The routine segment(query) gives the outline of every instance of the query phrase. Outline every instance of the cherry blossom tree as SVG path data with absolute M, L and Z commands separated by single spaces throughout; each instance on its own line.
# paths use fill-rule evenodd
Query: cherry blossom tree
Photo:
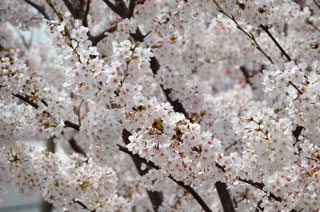
M 19 192 L 25 195 L 38 194 L 61 211 L 78 211 L 82 209 L 93 211 L 252 211 L 320 211 L 320 62 L 320 1 L 313 0 L 113 0 L 13 0 L 0 2 L 0 191 L 3 195 L 6 184 L 14 185 Z M 64 161 L 59 154 L 47 152 L 44 148 L 36 148 L 28 144 L 29 139 L 41 142 L 52 138 L 69 156 Z M 43 28 L 50 42 L 42 44 L 32 44 L 19 32 L 35 28 Z

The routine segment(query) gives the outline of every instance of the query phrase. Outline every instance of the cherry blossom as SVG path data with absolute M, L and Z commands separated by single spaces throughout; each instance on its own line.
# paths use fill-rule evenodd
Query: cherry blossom
M 320 2 L 293 0 L 280 1 L 220 0 L 190 0 L 186 1 L 152 0 L 63 0 L 28 0 L 20 1 L 15 0 L 0 3 L 0 84 L 0 192 L 4 193 L 6 185 L 11 184 L 24 195 L 40 194 L 43 199 L 62 211 L 175 211 L 319 211 L 320 152 L 319 147 L 320 128 L 319 67 Z M 29 145 L 28 140 L 35 140 L 41 143 L 50 138 L 62 148 L 68 157 L 63 160 L 60 154 Z M 34 43 L 25 37 L 24 30 L 42 30 L 49 43 Z

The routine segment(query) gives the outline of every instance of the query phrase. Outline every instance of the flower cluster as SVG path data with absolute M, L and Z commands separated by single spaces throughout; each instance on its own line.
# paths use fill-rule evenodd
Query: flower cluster
M 0 4 L 0 28 L 1 32 L 0 53 L 0 191 L 7 184 L 13 184 L 18 191 L 26 195 L 41 194 L 44 200 L 65 211 L 78 211 L 83 208 L 93 211 L 220 211 L 226 208 L 237 211 L 319 211 L 319 201 L 320 152 L 318 140 L 320 136 L 319 51 L 320 5 L 318 1 L 216 0 L 212 1 L 204 0 L 172 1 L 168 0 L 104 1 L 97 0 L 85 1 L 29 0 L 22 3 L 15 0 Z M 46 34 L 51 41 L 50 45 L 27 42 L 23 33 L 15 33 L 14 30 L 28 29 L 45 24 Z M 69 156 L 62 161 L 58 153 L 48 153 L 44 149 L 28 146 L 25 141 L 30 139 L 43 140 L 54 139 Z M 19 34 L 19 42 L 12 38 L 14 34 Z

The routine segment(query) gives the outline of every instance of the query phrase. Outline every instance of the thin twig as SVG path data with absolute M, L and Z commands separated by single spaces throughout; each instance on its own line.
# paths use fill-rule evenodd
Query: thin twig
M 306 21 L 306 25 L 307 24 L 313 27 L 316 31 L 320 32 L 320 30 L 311 20 L 307 19 Z
M 281 202 L 282 200 L 282 198 L 273 194 L 273 193 L 265 191 L 263 188 L 265 185 L 266 184 L 258 182 L 254 182 L 251 180 L 243 179 L 239 177 L 237 177 L 237 181 L 238 180 L 245 183 L 250 185 L 261 190 L 262 191 L 266 193 L 270 193 L 267 195 L 277 201 Z
M 81 59 L 79 58 L 81 58 L 75 47 L 72 44 L 72 42 L 71 35 L 67 27 L 65 25 L 64 27 L 64 31 L 65 35 L 68 39 L 71 45 L 68 46 L 71 47 L 73 51 L 77 56 L 78 61 L 81 63 Z M 52 4 L 50 0 L 46 0 L 47 4 L 53 9 L 54 13 L 58 16 L 60 22 L 61 20 L 61 23 L 64 19 L 62 15 L 59 11 L 57 11 L 53 4 Z
M 291 58 L 281 46 L 277 41 L 275 38 L 270 32 L 267 26 L 263 25 L 260 25 L 260 26 L 268 35 L 273 41 L 282 53 L 287 59 L 289 61 L 293 60 Z
M 313 0 L 313 1 L 320 10 L 320 6 L 318 2 L 316 1 L 318 0 Z
M 238 142 L 236 141 L 232 143 L 233 144 L 228 145 L 224 151 L 225 152 L 227 152 L 232 146 L 237 145 Z
M 304 93 L 291 81 L 289 81 L 289 84 L 295 88 L 298 92 L 298 93 L 302 95 Z
M 57 16 L 58 16 L 59 20 L 59 21 L 63 21 L 63 17 L 61 13 L 57 11 L 53 4 L 52 4 L 51 0 L 46 0 L 47 3 Z
M 83 98 L 80 103 L 77 111 L 78 121 L 79 126 L 81 126 L 81 121 L 80 112 L 81 106 L 84 101 Z
M 19 94 L 16 94 L 12 93 L 12 95 L 23 101 L 27 103 L 36 109 L 40 108 L 39 107 L 38 104 L 37 104 L 31 100 L 26 97 Z
M 237 21 L 233 15 L 230 15 L 223 10 L 216 0 L 213 0 L 216 6 L 217 6 L 217 10 L 221 13 L 227 17 L 235 23 L 237 28 L 245 34 L 253 43 L 260 52 L 268 59 L 271 64 L 275 64 L 274 63 L 271 57 L 264 52 L 264 51 L 257 42 L 255 38 L 252 33 L 249 33 L 241 27 L 241 26 Z
M 30 105 L 36 109 L 40 108 L 38 107 L 40 106 L 36 103 L 32 101 L 26 97 L 23 96 L 19 94 L 13 94 L 13 93 L 11 94 L 21 100 Z M 65 127 L 67 127 L 72 128 L 78 131 L 80 130 L 80 125 L 78 125 L 68 120 L 66 120 L 64 121 Z
M 244 33 L 255 45 L 258 50 L 268 59 L 271 64 L 275 64 L 274 63 L 271 57 L 268 55 L 266 53 L 257 42 L 253 34 L 250 31 L 249 33 L 241 27 L 233 15 L 230 15 L 225 12 L 220 6 L 217 2 L 216 0 L 213 0 L 218 9 L 219 12 L 223 14 L 235 23 L 238 29 Z M 281 50 L 283 51 L 288 59 L 290 59 L 289 61 L 291 61 L 291 58 L 290 58 L 288 54 L 286 54 L 282 47 L 279 44 L 268 30 L 267 31 L 267 33 L 280 49 Z M 293 86 L 299 93 L 299 94 L 303 94 L 303 92 L 291 81 L 289 81 L 289 84 Z M 266 29 L 268 28 L 264 28 Z
M 86 205 L 79 200 L 77 200 L 73 199 L 74 202 L 82 206 L 83 208 L 84 209 L 92 212 L 96 212 L 95 208 L 94 210 L 90 210 Z

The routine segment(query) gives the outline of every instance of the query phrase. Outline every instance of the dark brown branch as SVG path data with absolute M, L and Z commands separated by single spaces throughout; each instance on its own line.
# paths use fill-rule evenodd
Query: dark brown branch
M 70 146 L 73 150 L 73 151 L 82 155 L 87 158 L 87 156 L 83 149 L 77 144 L 73 137 L 71 137 L 68 141 L 70 145 Z
M 74 202 L 82 206 L 83 208 L 84 209 L 92 212 L 96 212 L 96 210 L 91 210 L 83 203 L 79 200 L 77 200 L 73 199 Z
M 36 109 L 40 108 L 38 107 L 40 106 L 26 97 L 23 96 L 19 94 L 13 94 L 13 93 L 11 94 L 21 100 L 30 105 Z M 80 125 L 78 125 L 70 121 L 66 120 L 65 122 L 64 120 L 65 127 L 73 128 L 74 129 L 78 131 L 80 130 Z M 47 106 L 47 103 L 42 100 L 46 106 Z
M 232 200 L 227 189 L 227 185 L 226 183 L 218 182 L 215 185 L 216 188 L 222 205 L 225 212 L 233 212 L 235 211 L 234 207 L 232 203 Z M 225 204 L 228 203 L 230 204 Z
M 275 64 L 274 63 L 271 57 L 265 52 L 264 51 L 257 42 L 255 38 L 252 33 L 249 33 L 241 27 L 241 26 L 234 17 L 234 16 L 227 14 L 220 6 L 217 2 L 218 1 L 214 0 L 215 5 L 217 6 L 217 10 L 221 13 L 227 17 L 235 23 L 237 28 L 245 34 L 251 41 L 260 52 L 268 59 L 271 64 Z
M 134 9 L 136 4 L 136 0 L 130 0 L 128 8 L 128 15 L 127 16 L 129 20 L 131 17 L 133 17 L 134 13 Z
M 178 112 L 184 114 L 187 119 L 188 115 L 182 104 L 177 100 L 173 101 L 170 96 L 171 90 L 172 89 L 164 89 L 163 85 L 160 85 L 160 86 L 164 93 L 168 102 L 173 106 L 175 112 Z M 154 75 L 156 75 L 160 67 L 160 65 L 156 57 L 151 57 L 150 63 L 150 67 Z M 135 39 L 135 40 L 139 42 L 143 42 L 145 37 L 141 32 L 139 28 L 137 28 L 136 33 L 130 35 Z
M 163 194 L 162 192 L 152 191 L 146 190 L 153 207 L 154 211 L 158 211 L 158 209 L 161 205 L 163 201 Z M 131 157 L 140 176 L 142 176 L 148 173 L 150 169 L 149 167 L 144 170 L 141 169 L 141 165 L 143 164 L 143 161 L 135 157 Z M 129 136 L 131 136 L 131 133 L 125 129 L 124 129 L 122 133 L 122 137 L 125 144 L 129 144 L 130 142 L 129 140 Z
M 190 186 L 185 184 L 184 182 L 175 180 L 170 174 L 169 178 L 180 186 L 182 187 L 190 193 L 196 200 L 201 206 L 203 210 L 207 212 L 211 212 L 211 210 L 208 206 L 195 190 Z M 134 154 L 125 147 L 118 144 L 119 150 L 126 153 L 140 161 L 157 170 L 161 169 L 151 161 L 147 161 L 146 159 L 142 158 L 137 154 Z
M 70 2 L 69 0 L 63 0 L 64 4 L 65 4 L 69 11 L 72 15 L 74 19 L 78 19 L 82 20 L 84 26 L 86 27 L 88 26 L 86 20 L 89 10 L 90 2 L 90 0 L 88 0 L 87 4 L 86 5 L 86 9 L 84 9 L 84 0 L 74 0 Z
M 289 84 L 295 88 L 298 92 L 299 94 L 303 94 L 303 92 L 291 81 L 289 81 Z
M 264 183 L 257 182 L 253 182 L 252 180 L 243 179 L 237 176 L 236 179 L 241 182 L 246 183 L 261 190 L 266 193 L 269 193 L 264 190 L 263 189 L 264 185 L 265 187 Z M 276 200 L 281 202 L 282 200 L 282 198 L 277 196 L 270 192 L 269 196 L 270 197 Z M 218 163 L 216 163 L 216 167 L 219 168 L 222 172 L 226 172 L 225 167 L 221 165 Z
M 255 88 L 250 80 L 251 76 L 250 77 L 249 72 L 243 65 L 242 67 L 241 65 L 240 70 L 245 78 L 247 84 L 249 84 L 252 89 L 256 89 Z
M 106 33 L 108 32 L 110 33 L 114 32 L 117 28 L 116 26 L 113 26 L 109 28 L 104 31 L 98 35 L 95 36 L 89 35 L 89 39 L 92 43 L 93 46 L 96 46 L 98 42 L 105 38 L 106 37 L 107 37 Z
M 26 97 L 23 96 L 19 94 L 13 94 L 13 93 L 11 94 L 21 100 L 30 105 L 36 109 L 40 108 L 38 107 L 40 106 Z M 78 131 L 80 130 L 80 123 L 79 125 L 67 120 L 64 121 L 65 127 L 67 127 L 72 128 Z M 44 100 L 41 100 L 47 107 L 48 105 Z
M 76 11 L 72 5 L 69 1 L 70 0 L 63 0 L 64 3 L 70 12 L 72 14 L 73 18 L 78 19 L 79 18 L 76 12 Z
M 298 125 L 294 131 L 292 132 L 295 138 L 295 143 L 292 145 L 295 146 L 298 141 L 298 139 L 301 133 L 304 128 L 303 127 Z
M 281 46 L 277 41 L 275 38 L 270 32 L 267 26 L 263 25 L 260 25 L 260 26 L 268 35 L 276 45 L 284 56 L 286 57 L 288 61 L 289 61 L 293 60 L 291 58 Z
M 81 106 L 84 101 L 85 100 L 82 100 L 79 105 L 78 109 L 77 110 L 78 122 L 79 128 L 81 125 L 81 119 L 80 112 Z
M 33 2 L 29 0 L 24 0 L 24 1 L 36 9 L 40 13 L 44 16 L 44 18 L 49 20 L 50 19 L 46 12 L 45 11 L 44 7 L 36 4 Z
M 184 182 L 175 180 L 172 176 L 169 176 L 170 179 L 175 182 L 182 187 L 192 195 L 201 206 L 204 211 L 208 212 L 212 212 L 212 211 L 200 196 L 191 186 L 185 184 Z
M 320 8 L 320 6 L 318 2 L 316 1 L 318 0 L 313 0 L 313 1 L 316 5 L 318 8 L 319 10 Z
M 257 206 L 255 212 L 264 211 L 264 208 L 261 208 L 261 206 L 262 200 L 260 200 L 259 202 L 258 200 Z
M 237 181 L 238 180 L 242 182 L 246 183 L 263 191 L 266 193 L 267 193 L 267 192 L 263 190 L 264 185 L 265 187 L 264 183 L 256 182 L 251 181 L 253 180 L 249 180 L 243 179 L 239 177 L 237 177 Z M 281 202 L 282 200 L 282 198 L 277 196 L 270 192 L 269 194 L 269 198 L 270 197 L 277 201 Z
M 47 201 L 43 198 L 41 196 L 39 212 L 53 212 L 53 204 Z M 48 152 L 55 153 L 56 151 L 56 145 L 54 141 L 55 137 L 56 136 L 53 136 L 46 140 L 46 151 Z
M 126 18 L 126 11 L 124 11 L 124 8 L 120 8 L 119 6 L 112 3 L 108 0 L 103 0 L 107 5 L 108 7 L 122 18 Z
M 91 0 L 87 0 L 86 8 L 85 11 L 84 16 L 82 21 L 84 26 L 87 27 L 88 27 L 88 18 L 87 20 L 88 16 L 89 13 Z
M 289 61 L 293 60 L 291 58 L 281 46 L 274 37 L 269 30 L 267 26 L 261 25 L 260 26 L 268 35 L 276 45 L 284 56 L 286 57 L 288 61 Z M 289 81 L 289 84 L 295 88 L 299 93 L 299 94 L 303 94 L 303 92 L 291 81 Z
M 19 94 L 16 94 L 12 93 L 12 95 L 25 102 L 30 105 L 36 109 L 40 108 L 39 107 L 38 104 L 37 104 L 26 97 L 23 96 Z
M 115 2 L 115 4 L 114 4 L 117 9 L 118 12 L 117 13 L 120 17 L 124 19 L 127 18 L 128 18 L 128 8 L 127 8 L 125 3 L 124 0 L 114 0 Z
M 80 126 L 70 121 L 66 120 L 65 122 L 64 120 L 65 127 L 67 127 L 72 128 L 78 131 L 80 131 Z

